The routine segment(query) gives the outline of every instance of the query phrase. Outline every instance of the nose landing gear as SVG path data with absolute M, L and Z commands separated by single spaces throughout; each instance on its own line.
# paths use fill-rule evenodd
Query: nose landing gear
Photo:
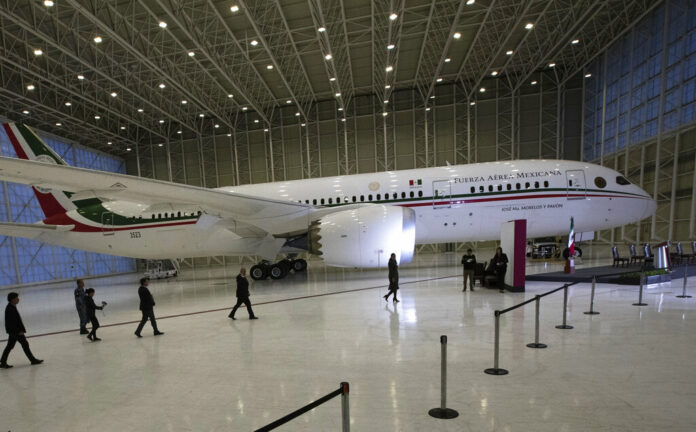
M 263 280 L 270 276 L 271 278 L 275 280 L 284 278 L 291 270 L 297 273 L 306 271 L 307 263 L 304 259 L 284 259 L 276 263 L 272 264 L 268 262 L 263 262 L 251 267 L 250 272 L 250 276 L 255 280 Z

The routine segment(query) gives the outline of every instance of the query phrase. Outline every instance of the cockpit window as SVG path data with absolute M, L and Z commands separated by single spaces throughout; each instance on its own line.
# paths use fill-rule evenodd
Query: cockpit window
M 602 177 L 596 177 L 594 180 L 595 185 L 599 188 L 601 189 L 605 188 L 607 184 L 606 180 Z
M 616 182 L 620 185 L 628 185 L 631 183 L 625 177 L 621 176 L 617 176 L 616 178 Z

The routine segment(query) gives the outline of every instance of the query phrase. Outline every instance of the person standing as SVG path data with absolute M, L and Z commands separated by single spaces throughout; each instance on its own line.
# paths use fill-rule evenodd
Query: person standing
M 149 319 L 153 328 L 155 336 L 162 335 L 165 333 L 159 331 L 157 325 L 154 313 L 155 302 L 148 288 L 149 282 L 149 278 L 145 277 L 140 279 L 140 286 L 138 290 L 138 294 L 140 299 L 140 304 L 139 308 L 142 313 L 142 318 L 134 334 L 139 338 L 143 336 L 140 334 L 145 324 Z
M 15 292 L 10 292 L 7 297 L 8 303 L 5 310 L 5 328 L 8 335 L 9 335 L 7 344 L 0 358 L 0 368 L 8 369 L 14 366 L 7 364 L 7 360 L 10 352 L 14 347 L 17 342 L 19 342 L 32 365 L 43 364 L 43 360 L 37 359 L 32 353 L 25 335 L 26 330 L 24 326 L 16 306 L 19 301 L 19 295 Z
M 86 290 L 85 304 L 87 315 L 92 325 L 92 329 L 87 338 L 94 342 L 97 341 L 101 341 L 101 339 L 96 336 L 96 332 L 100 325 L 97 319 L 96 314 L 96 310 L 103 310 L 107 302 L 102 302 L 102 306 L 97 306 L 94 301 L 93 298 L 95 291 L 92 287 Z
M 237 287 L 236 292 L 237 302 L 228 316 L 228 317 L 236 321 L 235 314 L 238 308 L 243 304 L 246 306 L 249 316 L 249 320 L 258 319 L 255 315 L 252 309 L 250 300 L 249 299 L 250 295 L 249 290 L 249 283 L 246 277 L 246 269 L 242 267 L 239 273 L 236 278 Z
M 467 283 L 467 279 L 469 282 L 470 290 L 474 292 L 474 276 L 476 264 L 476 258 L 471 249 L 467 249 L 467 253 L 462 257 L 461 263 L 463 266 L 464 286 L 462 291 L 466 291 Z
M 507 266 L 508 260 L 507 256 L 503 252 L 501 247 L 496 248 L 496 253 L 492 260 L 494 265 L 498 287 L 500 292 L 503 293 L 505 288 L 505 277 Z
M 85 299 L 86 293 L 84 289 L 84 282 L 81 278 L 76 281 L 77 287 L 74 291 L 75 302 L 77 311 L 79 316 L 80 328 L 80 334 L 88 334 L 86 327 L 88 321 L 85 306 Z
M 400 301 L 397 298 L 397 292 L 399 288 L 398 284 L 399 278 L 398 269 L 398 265 L 396 259 L 395 253 L 392 253 L 389 260 L 388 264 L 389 274 L 388 272 L 389 286 L 389 291 L 384 297 L 385 301 L 388 301 L 389 296 L 393 294 L 393 302 L 395 303 Z

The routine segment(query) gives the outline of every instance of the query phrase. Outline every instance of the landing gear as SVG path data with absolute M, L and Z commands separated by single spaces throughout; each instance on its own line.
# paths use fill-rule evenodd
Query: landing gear
M 251 278 L 255 280 L 263 280 L 270 276 L 272 279 L 276 280 L 284 278 L 291 270 L 297 273 L 306 271 L 307 263 L 304 259 L 284 259 L 274 264 L 266 263 L 260 263 L 251 267 L 250 272 Z

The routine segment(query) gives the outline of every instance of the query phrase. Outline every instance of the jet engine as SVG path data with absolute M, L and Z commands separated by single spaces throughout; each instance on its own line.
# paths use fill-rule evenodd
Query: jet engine
M 415 243 L 415 212 L 410 208 L 395 206 L 369 205 L 362 207 L 332 213 L 312 223 L 309 230 L 309 252 L 321 256 L 328 265 L 340 267 L 353 267 L 374 268 L 387 266 L 391 253 L 395 253 L 397 261 L 401 264 L 410 262 L 413 256 Z

